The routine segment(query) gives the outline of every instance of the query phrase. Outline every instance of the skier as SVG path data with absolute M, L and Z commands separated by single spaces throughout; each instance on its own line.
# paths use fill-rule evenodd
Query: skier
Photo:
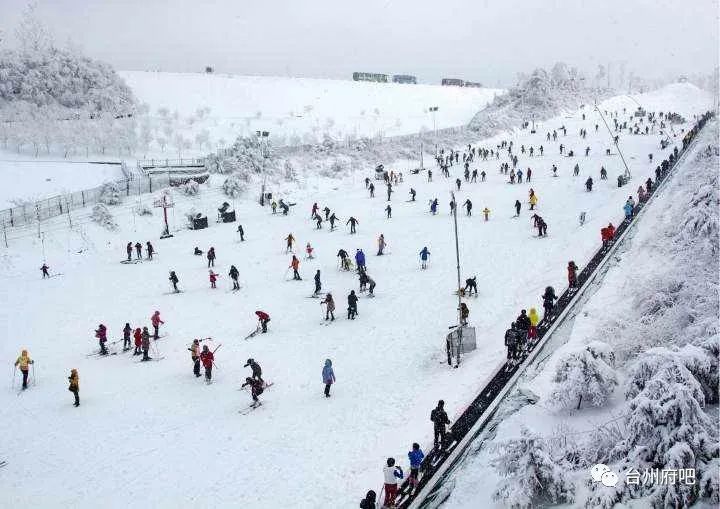
M 411 187 L 409 194 L 410 192 L 410 197 L 412 198 L 409 200 L 413 202 L 416 201 L 416 191 L 412 188 Z
M 194 339 L 192 345 L 188 349 L 191 353 L 191 359 L 193 363 L 193 372 L 196 377 L 197 378 L 201 376 L 200 369 L 200 347 L 198 339 Z
M 50 277 L 49 272 L 48 273 L 49 268 L 44 262 L 42 266 L 40 269 L 42 272 L 42 277 L 44 280 L 47 276 L 48 278 Z
M 477 276 L 474 276 L 471 278 L 466 279 L 466 284 L 464 288 L 462 293 L 465 295 L 472 295 L 473 291 L 474 291 L 477 296 L 478 291 L 477 288 L 477 282 L 476 280 Z
M 286 249 L 285 253 L 292 252 L 293 248 L 293 243 L 295 239 L 291 232 L 284 240 L 286 240 Z
M 200 256 L 204 253 L 196 246 L 194 249 L 194 255 L 196 256 Z
M 169 279 L 172 284 L 175 293 L 178 293 L 179 291 L 177 284 L 178 284 L 179 280 L 175 272 L 176 271 L 170 271 L 170 274 Z
M 483 210 L 484 220 L 487 221 L 489 220 L 489 215 L 491 211 L 486 206 Z
M 531 168 L 528 168 L 526 174 L 526 182 L 529 183 L 531 182 L 531 178 L 532 172 Z M 532 154 L 532 146 L 531 148 L 531 156 Z
M 421 269 L 426 269 L 427 267 L 427 263 L 430 253 L 425 245 L 419 254 L 419 255 L 421 259 Z
M 265 312 L 261 310 L 257 310 L 255 313 L 258 318 L 260 325 L 262 334 L 263 333 L 267 333 L 267 325 L 270 320 L 270 315 Z
M 577 272 L 578 268 L 572 260 L 568 262 L 567 270 L 568 274 L 568 280 L 569 288 L 577 288 Z
M 393 193 L 392 184 L 388 182 L 387 187 L 387 201 L 391 201 L 391 194 Z
M 554 303 L 557 298 L 554 291 L 553 287 L 547 286 L 544 294 L 542 295 L 544 311 L 544 315 L 543 320 L 547 321 L 551 318 L 550 314 L 554 306 Z
M 519 216 L 521 208 L 521 202 L 518 200 L 516 200 L 515 205 L 516 213 L 516 217 Z
M 323 220 L 321 216 L 318 213 L 315 218 L 316 224 L 316 229 L 322 229 L 322 224 Z
M 128 242 L 127 246 L 126 247 L 127 256 L 127 260 L 129 263 L 132 259 L 132 242 Z
M 306 255 L 307 259 L 312 259 L 314 258 L 313 253 L 313 249 L 310 243 L 308 242 L 306 245 Z
M 320 303 L 326 306 L 326 313 L 325 320 L 335 321 L 334 315 L 335 305 L 334 300 L 330 292 L 327 292 L 325 299 Z
M 361 249 L 357 249 L 356 252 L 355 259 L 358 270 L 358 271 L 362 272 L 366 271 L 365 257 L 364 253 Z
M 130 327 L 129 323 L 126 323 L 123 329 L 123 351 L 126 351 L 130 349 L 131 341 L 132 328 Z
M 331 210 L 326 206 L 323 210 L 323 211 L 325 215 L 325 220 L 328 220 Z
M 625 216 L 626 220 L 631 220 L 633 216 L 634 208 L 633 204 L 631 203 L 630 199 L 628 199 L 625 204 L 623 208 L 625 213 Z
M 547 225 L 545 221 L 540 217 L 539 218 L 537 223 L 538 231 L 538 237 L 542 237 L 547 236 Z
M 374 289 L 376 285 L 375 281 L 368 275 L 366 273 L 362 273 L 366 276 L 367 280 L 367 284 L 369 285 L 368 293 L 369 291 L 369 297 L 374 297 Z
M 402 469 L 398 464 L 396 467 L 394 458 L 387 458 L 387 466 L 383 467 L 385 498 L 383 507 L 388 508 L 395 507 L 395 499 L 397 495 L 398 488 L 397 485 L 398 480 L 402 480 L 404 476 Z
M 331 225 L 331 232 L 335 228 L 334 224 L 338 219 L 334 213 L 329 217 L 330 227 Z
M 466 214 L 467 216 L 471 216 L 472 214 L 472 203 L 469 198 L 465 200 L 464 205 L 466 208 Z
M 523 350 L 525 346 L 526 339 L 527 339 L 531 323 L 529 318 L 526 313 L 526 309 L 522 309 L 520 314 L 517 318 L 515 322 L 516 326 L 517 348 L 519 352 Z
M 315 219 L 318 214 L 317 213 L 319 209 L 317 202 L 315 202 L 314 204 L 313 202 L 311 213 L 311 219 Z
M 486 179 L 486 173 L 484 170 L 480 173 L 481 177 L 481 181 L 484 182 Z
M 472 183 L 476 183 L 477 181 L 478 172 L 475 168 L 472 172 L 472 174 L 470 182 Z
M 381 256 L 384 254 L 384 250 L 386 246 L 386 245 L 383 233 L 382 235 L 381 233 L 378 239 L 378 251 L 377 256 Z
M 146 248 L 147 256 L 148 260 L 153 260 L 154 248 L 149 240 L 146 243 Z
M 592 190 L 593 182 L 592 177 L 588 177 L 585 184 L 586 188 L 586 191 L 591 192 Z
M 653 183 L 652 184 L 652 179 L 649 177 L 646 181 L 645 183 L 648 196 L 649 195 L 650 195 L 652 191 L 652 187 Z
M 455 180 L 456 186 L 458 191 L 460 191 L 461 185 L 461 180 L 458 178 L 456 178 L 456 182 Z
M 147 327 L 143 327 L 142 336 L 142 350 L 143 356 L 142 361 L 147 361 L 152 359 L 149 357 L 150 341 L 150 335 Z
M 529 309 L 528 317 L 530 321 L 530 326 L 528 332 L 528 339 L 534 342 L 537 338 L 537 326 L 539 322 L 539 316 L 536 308 L 533 307 Z
M 246 364 L 242 367 L 250 367 L 252 371 L 251 379 L 259 381 L 262 385 L 266 384 L 262 378 L 262 371 L 261 366 L 252 358 L 248 358 Z
M 216 283 L 218 275 L 214 273 L 212 269 L 210 269 L 209 272 L 209 279 L 211 287 L 211 289 L 216 289 Z
M 273 200 L 271 203 L 272 214 L 276 214 L 277 210 L 277 203 Z
M 331 385 L 335 383 L 336 379 L 332 366 L 332 362 L 330 359 L 326 359 L 322 371 L 322 378 L 325 385 L 324 394 L 326 398 L 330 398 L 330 391 Z
M 433 215 L 434 215 L 437 213 L 438 201 L 437 199 L 434 199 L 430 201 L 430 210 Z
M 253 402 L 249 407 L 255 408 L 263 404 L 259 401 L 258 396 L 263 393 L 264 390 L 262 381 L 257 380 L 246 376 L 245 383 L 241 384 L 241 389 L 249 385 L 251 390 L 251 395 Z
M 346 225 L 350 223 L 350 233 L 355 235 L 356 231 L 356 224 L 360 224 L 358 220 L 351 216 L 347 222 L 346 221 Z
M 244 242 L 244 231 L 243 226 L 239 224 L 238 227 L 237 232 L 240 236 L 241 242 Z
M 432 170 L 428 169 L 428 182 L 432 182 Z
M 408 452 L 408 457 L 410 464 L 410 474 L 408 478 L 408 481 L 412 489 L 417 490 L 419 482 L 419 470 L 424 458 L 424 454 L 418 443 L 412 443 L 412 450 Z
M 200 354 L 200 359 L 203 365 L 205 371 L 205 375 L 206 383 L 211 383 L 213 362 L 214 362 L 214 352 L 210 351 L 208 345 L 204 345 Z
M 17 369 L 18 366 L 22 374 L 22 388 L 23 390 L 27 389 L 27 384 L 29 372 L 29 366 L 35 362 L 30 358 L 27 350 L 22 350 L 20 356 L 16 360 L 14 364 Z
M 538 202 L 538 198 L 533 189 L 531 188 L 529 192 L 529 198 L 530 210 L 534 210 L 535 205 L 536 206 Z
M 230 277 L 233 283 L 233 290 L 239 290 L 240 288 L 238 280 L 239 276 L 239 272 L 237 268 L 233 265 L 232 264 L 228 274 Z
M 605 168 L 603 167 L 601 167 L 600 172 L 600 179 L 603 180 L 607 180 L 607 172 Z
M 313 295 L 313 296 L 317 296 L 320 292 L 321 288 L 321 279 L 320 270 L 318 269 L 314 277 L 315 289 Z
M 349 262 L 349 258 L 348 254 L 344 249 L 340 249 L 337 255 L 340 259 L 341 267 L 344 270 L 350 270 Z
M 357 305 L 358 299 L 354 291 L 355 290 L 351 290 L 347 298 L 348 302 L 348 319 L 354 320 L 358 313 L 357 310 Z
M 208 268 L 213 267 L 214 267 L 214 262 L 216 258 L 214 247 L 210 247 L 210 248 L 207 253 L 208 264 Z
M 294 254 L 292 257 L 291 264 L 289 268 L 293 268 L 293 279 L 296 280 L 301 280 L 301 278 L 298 271 L 299 265 L 299 260 Z
M 460 312 L 460 323 L 463 327 L 467 325 L 467 320 L 469 316 L 469 310 L 466 304 L 465 303 L 461 303 L 459 308 Z
M 573 176 L 578 176 L 580 171 L 580 169 L 579 164 L 576 163 L 573 169 Z
M 153 326 L 154 330 L 154 332 L 153 339 L 157 340 L 159 337 L 159 327 L 160 325 L 165 323 L 160 317 L 160 312 L 156 310 L 152 316 L 151 318 L 151 322 Z
M 369 189 L 370 197 L 372 198 L 374 197 L 374 193 L 375 187 L 373 183 L 370 183 Z
M 72 368 L 69 378 L 69 385 L 68 390 L 74 394 L 75 401 L 73 406 L 77 407 L 80 405 L 79 394 L 79 377 L 77 369 Z
M 282 210 L 283 215 L 287 215 L 289 211 L 289 205 L 287 205 L 281 198 L 279 201 L 279 205 Z
M 98 339 L 100 348 L 100 355 L 107 355 L 108 353 L 107 348 L 106 350 L 105 344 L 107 340 L 107 332 L 106 328 L 104 324 L 100 324 L 98 328 L 95 331 L 95 337 Z
M 510 328 L 506 330 L 504 341 L 507 348 L 507 358 L 508 370 L 514 362 L 517 357 L 517 337 L 515 328 L 515 324 L 516 323 L 512 322 Z
M 142 332 L 140 328 L 136 328 L 133 334 L 134 340 L 135 350 L 133 354 L 133 356 L 140 355 L 141 351 L 142 341 Z
M 444 400 L 439 400 L 436 408 L 431 411 L 430 419 L 433 423 L 434 433 L 434 447 L 441 450 L 444 449 L 446 440 L 446 425 L 450 424 L 446 411 L 444 409 Z
M 142 245 L 140 242 L 136 242 L 135 247 L 134 245 L 136 252 L 136 256 L 138 260 L 142 260 Z

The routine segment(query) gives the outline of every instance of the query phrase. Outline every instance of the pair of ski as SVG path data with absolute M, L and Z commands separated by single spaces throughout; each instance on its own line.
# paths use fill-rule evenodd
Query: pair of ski
M 157 357 L 152 357 L 146 360 L 141 359 L 133 361 L 135 362 L 133 363 L 152 362 L 158 362 L 164 359 L 166 357 L 164 356 L 161 356 Z

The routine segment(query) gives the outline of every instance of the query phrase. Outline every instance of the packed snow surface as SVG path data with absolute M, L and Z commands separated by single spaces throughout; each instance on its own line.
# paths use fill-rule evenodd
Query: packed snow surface
M 8 333 L 0 348 L 0 359 L 9 369 L 23 347 L 34 359 L 35 385 L 18 394 L 18 379 L 1 392 L 3 443 L 3 498 L 8 506 L 26 501 L 30 492 L 37 507 L 149 507 L 353 507 L 368 488 L 380 489 L 383 461 L 392 455 L 404 466 L 413 440 L 428 448 L 431 441 L 430 409 L 443 397 L 451 419 L 459 415 L 505 356 L 502 334 L 520 308 L 539 307 L 544 286 L 564 287 L 566 262 L 572 258 L 581 267 L 599 245 L 599 228 L 622 218 L 622 203 L 655 170 L 646 154 L 660 156 L 658 135 L 621 137 L 634 176 L 628 187 L 618 189 L 614 178 L 623 171 L 618 155 L 604 156 L 610 143 L 595 113 L 586 108 L 587 121 L 577 112 L 549 121 L 535 135 L 523 130 L 508 136 L 516 147 L 544 144 L 545 156 L 520 155 L 518 168 L 533 167 L 532 183 L 510 185 L 498 169 L 501 160 L 476 161 L 470 166 L 487 172 L 487 182 L 463 183 L 457 201 L 473 200 L 473 216 L 458 215 L 463 278 L 478 275 L 480 296 L 468 302 L 471 323 L 478 328 L 478 351 L 466 356 L 459 370 L 445 364 L 444 337 L 456 317 L 454 242 L 448 205 L 452 183 L 462 172 L 462 164 L 453 166 L 448 181 L 433 167 L 433 183 L 425 174 L 411 175 L 409 160 L 386 165 L 405 174 L 392 197 L 392 219 L 385 219 L 385 187 L 377 181 L 376 198 L 369 198 L 360 174 L 344 180 L 307 179 L 274 192 L 296 204 L 287 218 L 257 205 L 254 186 L 244 199 L 231 202 L 245 231 L 245 242 L 239 242 L 235 224 L 215 224 L 215 210 L 226 198 L 219 190 L 224 178 L 214 175 L 196 198 L 177 195 L 170 217 L 176 236 L 160 241 L 161 215 L 134 216 L 135 198 L 110 209 L 121 229 L 114 233 L 81 221 L 69 232 L 62 217 L 49 222 L 43 244 L 31 230 L 2 253 L 0 319 Z M 122 352 L 105 358 L 86 357 L 98 348 L 93 332 L 100 322 L 108 326 L 110 342 L 120 338 L 123 325 L 148 326 L 152 312 L 159 310 L 165 323 L 151 356 L 164 358 L 158 362 L 134 363 L 138 358 Z M 346 296 L 358 286 L 355 274 L 338 271 L 337 251 L 365 250 L 369 274 L 377 281 L 375 300 L 361 294 L 357 320 L 345 319 Z M 249 393 L 238 389 L 250 371 L 242 366 L 250 356 L 262 365 L 264 379 L 275 383 L 260 397 L 264 405 L 247 415 L 237 413 L 251 402 Z M 188 348 L 193 338 L 205 338 L 217 352 L 212 385 L 194 377 Z M 689 117 L 709 106 L 707 96 L 675 108 L 676 93 L 650 95 L 647 109 L 678 110 Z M 323 290 L 334 293 L 337 320 L 326 326 L 319 300 L 310 298 L 315 270 L 321 269 Z M 153 262 L 124 265 L 126 243 L 151 240 L 158 252 Z M 341 228 L 316 230 L 309 213 L 313 202 L 330 207 L 341 219 Z M 549 225 L 548 238 L 536 239 L 526 205 L 531 186 L 540 198 L 537 211 Z M 284 238 L 293 232 L 303 282 L 290 281 Z M 198 231 L 182 230 L 183 214 L 192 207 L 209 215 L 210 228 Z M 192 254 L 195 245 L 204 251 L 214 245 L 217 255 L 218 289 L 209 289 L 207 259 Z M 329 399 L 324 398 L 321 371 L 326 358 L 332 359 L 337 379 Z M 81 406 L 75 409 L 66 383 L 71 368 L 79 369 Z M 243 339 L 255 326 L 255 309 L 270 313 L 269 333 Z M 242 290 L 231 294 L 227 273 L 231 263 L 239 269 Z M 545 131 L 565 125 L 569 132 L 555 143 L 545 141 Z M 176 270 L 184 293 L 170 294 L 168 271 Z M 424 245 L 431 251 L 429 269 L 420 271 L 417 255 Z M 359 220 L 358 234 L 350 235 L 344 222 L 352 215 Z M 380 232 L 389 244 L 385 256 L 375 257 Z M 56 278 L 39 279 L 44 257 Z M 437 196 L 441 213 L 431 216 L 426 202 Z M 559 157 L 559 143 L 575 150 L 575 158 Z M 317 257 L 305 261 L 303 248 L 310 241 Z M 584 191 L 586 177 L 596 179 L 592 194 Z M 477 143 L 493 149 L 503 136 Z M 599 181 L 600 165 L 607 167 L 610 181 Z M 524 204 L 519 218 L 513 218 L 516 198 Z M 417 203 L 408 203 L 410 186 L 417 190 Z M 581 126 L 589 130 L 587 141 L 577 137 Z M 581 228 L 576 218 L 584 210 L 588 220 Z M 581 164 L 580 177 L 572 178 L 574 163 Z M 480 212 L 487 206 L 491 212 L 487 223 Z M 671 140 L 679 145 L 684 125 Z M 220 77 L 193 76 L 199 83 Z M 551 164 L 558 164 L 558 178 L 552 178 Z

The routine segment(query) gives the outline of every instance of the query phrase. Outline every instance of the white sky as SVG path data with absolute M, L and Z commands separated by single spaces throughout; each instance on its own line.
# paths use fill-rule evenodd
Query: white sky
M 491 85 L 510 84 L 518 71 L 530 71 L 536 66 L 548 66 L 559 60 L 581 68 L 592 78 L 598 63 L 611 63 L 616 70 L 622 60 L 639 76 L 653 77 L 711 71 L 718 60 L 718 0 L 447 0 L 431 2 L 426 0 L 266 0 L 251 2 L 244 0 L 38 0 L 38 13 L 59 43 L 71 39 L 89 56 L 105 60 L 122 70 L 198 71 L 210 64 L 223 73 L 348 78 L 353 70 L 414 74 L 425 82 L 435 82 L 444 77 L 458 77 Z M 0 27 L 9 43 L 27 0 L 0 0 Z

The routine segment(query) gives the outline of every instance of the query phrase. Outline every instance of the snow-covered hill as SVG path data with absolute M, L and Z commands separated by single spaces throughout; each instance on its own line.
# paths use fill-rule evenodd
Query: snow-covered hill
M 581 267 L 599 243 L 599 228 L 622 217 L 623 200 L 654 171 L 647 153 L 659 154 L 659 134 L 621 137 L 634 177 L 629 187 L 617 189 L 615 178 L 622 169 L 618 156 L 604 156 L 608 134 L 594 129 L 597 114 L 585 110 L 548 121 L 536 135 L 523 130 L 505 137 L 517 147 L 544 144 L 544 156 L 519 155 L 518 168 L 533 168 L 532 182 L 511 186 L 497 168 L 507 157 L 474 162 L 470 167 L 487 172 L 487 182 L 463 183 L 457 200 L 474 202 L 473 217 L 459 216 L 463 276 L 478 275 L 481 296 L 469 302 L 470 320 L 478 329 L 478 349 L 455 371 L 445 364 L 444 336 L 456 317 L 454 244 L 448 207 L 453 180 L 462 174 L 461 164 L 451 167 L 452 180 L 408 173 L 410 161 L 389 162 L 387 166 L 403 170 L 405 181 L 394 189 L 391 219 L 386 219 L 383 187 L 370 199 L 359 173 L 340 181 L 316 176 L 278 185 L 274 195 L 298 203 L 285 218 L 257 205 L 253 193 L 231 202 L 245 231 L 245 242 L 239 242 L 235 224 L 214 224 L 215 210 L 226 198 L 221 191 L 223 177 L 215 174 L 195 198 L 176 194 L 171 220 L 176 236 L 160 241 L 161 217 L 134 215 L 135 198 L 111 209 L 120 230 L 109 232 L 78 214 L 69 232 L 66 217 L 44 223 L 44 244 L 32 230 L 3 252 L 0 273 L 5 290 L 0 297 L 0 318 L 9 336 L 0 346 L 0 360 L 10 367 L 23 347 L 34 357 L 36 385 L 18 396 L 17 387 L 0 391 L 5 442 L 0 454 L 10 463 L 0 472 L 8 504 L 21 503 L 30 491 L 37 506 L 94 507 L 101 498 L 107 507 L 291 507 L 354 506 L 367 489 L 381 486 L 381 467 L 390 455 L 403 461 L 413 440 L 428 446 L 432 435 L 429 410 L 443 397 L 452 419 L 470 401 L 505 355 L 501 334 L 521 307 L 539 306 L 544 286 L 564 287 L 566 262 L 572 257 Z M 161 310 L 166 336 L 157 342 L 159 362 L 137 363 L 126 352 L 100 359 L 85 356 L 98 348 L 92 332 L 100 322 L 109 326 L 111 342 L 119 339 L 122 325 L 145 326 L 154 310 Z M 361 296 L 357 321 L 345 319 L 346 295 L 358 286 L 356 275 L 337 270 L 338 249 L 365 249 L 369 273 L 377 283 L 375 300 Z M 217 351 L 213 385 L 207 386 L 193 376 L 188 347 L 193 338 L 210 336 Z M 249 372 L 243 365 L 249 356 L 261 362 L 265 379 L 276 383 L 261 396 L 265 405 L 247 416 L 237 414 L 250 400 L 249 393 L 237 389 Z M 324 288 L 336 297 L 338 320 L 326 327 L 318 300 L 310 298 L 313 274 L 320 269 Z M 158 253 L 152 262 L 122 265 L 127 242 L 152 240 Z M 337 231 L 317 230 L 309 218 L 312 203 L 335 210 L 343 226 Z M 284 239 L 291 231 L 298 241 L 302 282 L 288 281 Z M 539 196 L 538 211 L 549 225 L 548 238 L 536 239 L 526 204 L 530 186 Z M 193 247 L 216 248 L 220 286 L 210 290 L 205 258 L 192 255 Z M 184 213 L 192 208 L 209 214 L 210 228 L 198 231 L 181 230 Z M 320 374 L 326 357 L 332 359 L 337 379 L 331 399 L 324 398 Z M 79 369 L 82 405 L 75 410 L 65 382 L 71 368 Z M 257 308 L 271 313 L 270 333 L 242 340 L 254 327 Z M 232 294 L 226 273 L 232 263 L 239 269 L 242 289 Z M 545 142 L 545 130 L 565 125 L 569 132 L 556 143 Z M 177 270 L 183 294 L 169 294 L 168 271 Z M 432 252 L 429 270 L 419 271 L 418 253 L 424 245 Z M 559 157 L 560 143 L 579 154 L 590 145 L 590 157 Z M 707 109 L 710 99 L 686 103 L 684 114 Z M 38 269 L 44 258 L 57 276 L 43 282 Z M 360 221 L 358 235 L 350 235 L 343 223 L 352 215 Z M 675 97 L 658 95 L 658 109 L 673 110 Z M 374 257 L 381 232 L 389 245 L 386 256 Z M 437 196 L 441 213 L 429 215 L 427 201 Z M 584 180 L 591 175 L 597 180 L 593 193 L 584 192 Z M 301 259 L 308 241 L 315 249 L 315 260 Z M 513 218 L 515 199 L 524 203 L 520 218 Z M 477 144 L 494 150 L 501 136 Z M 610 181 L 598 180 L 600 165 L 608 169 Z M 418 202 L 407 202 L 410 187 L 417 191 Z M 580 228 L 576 217 L 586 211 L 588 221 Z M 577 136 L 581 126 L 589 130 L 587 141 Z M 576 162 L 582 167 L 579 178 L 571 177 Z M 491 210 L 487 223 L 479 212 L 486 206 Z M 682 126 L 669 139 L 679 143 Z M 558 179 L 549 169 L 558 165 Z

